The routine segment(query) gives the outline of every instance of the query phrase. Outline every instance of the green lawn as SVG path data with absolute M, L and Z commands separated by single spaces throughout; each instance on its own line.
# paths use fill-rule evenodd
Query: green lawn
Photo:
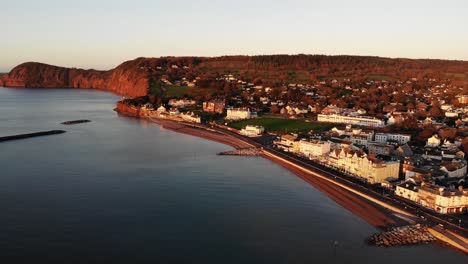
M 169 85 L 165 85 L 166 93 L 165 92 L 166 98 L 172 98 L 176 97 L 179 98 L 189 94 L 190 87 L 184 86 Z
M 303 120 L 288 119 L 274 118 L 264 117 L 266 118 L 260 118 L 244 120 L 240 121 L 232 122 L 228 125 L 237 129 L 241 129 L 248 125 L 259 125 L 264 127 L 268 131 L 274 131 L 297 132 L 309 132 L 311 129 L 315 132 L 324 131 L 331 129 L 334 125 L 333 124 L 314 122 L 307 122 Z

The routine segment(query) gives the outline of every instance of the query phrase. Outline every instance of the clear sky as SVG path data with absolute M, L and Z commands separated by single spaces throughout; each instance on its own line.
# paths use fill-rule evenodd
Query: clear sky
M 65 66 L 102 69 L 112 68 L 121 62 L 143 56 L 148 57 L 189 55 L 199 56 L 273 54 L 329 54 L 372 55 L 390 57 L 457 59 L 468 60 L 468 0 L 384 0 L 290 0 L 286 1 L 266 0 L 210 0 L 79 0 L 75 1 L 57 0 L 0 0 L 2 28 L 0 43 L 0 72 L 9 70 L 17 64 L 27 61 L 36 61 Z

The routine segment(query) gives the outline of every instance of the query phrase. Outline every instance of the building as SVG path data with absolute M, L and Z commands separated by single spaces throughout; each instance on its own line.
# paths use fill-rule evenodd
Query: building
M 364 153 L 346 149 L 339 150 L 335 149 L 329 156 L 328 161 L 330 165 L 335 167 L 344 172 L 359 178 L 371 184 L 381 183 L 390 178 L 399 179 L 400 162 L 387 162 L 374 158 L 369 157 Z
M 464 160 L 460 160 L 457 162 L 451 162 L 442 166 L 441 165 L 441 170 L 445 172 L 449 178 L 461 178 L 466 176 L 467 174 L 467 162 Z
M 288 134 L 280 136 L 280 139 L 275 141 L 274 144 L 276 147 L 285 151 L 288 152 L 296 153 L 299 152 L 299 143 L 297 137 L 297 136 L 296 136 Z
M 411 140 L 411 135 L 403 134 L 383 133 L 376 133 L 375 136 L 375 141 L 378 142 L 382 143 L 386 143 L 390 141 L 396 142 L 400 145 L 403 145 L 407 143 Z
M 181 113 L 180 116 L 184 121 L 188 122 L 197 123 L 201 123 L 201 117 L 196 115 L 192 112 L 188 112 L 184 113 Z
M 185 99 L 172 99 L 167 103 L 172 107 L 176 107 L 183 108 L 181 107 L 191 106 L 196 104 L 196 102 L 195 100 Z
M 368 147 L 369 143 L 368 137 L 365 135 L 358 134 L 356 135 L 351 135 L 350 140 L 354 145 L 359 145 L 363 146 Z
M 441 139 L 437 136 L 439 135 L 433 135 L 433 136 L 427 139 L 427 141 L 426 146 L 429 147 L 438 147 L 441 143 Z
M 460 214 L 465 213 L 468 209 L 468 191 L 461 186 L 457 189 L 450 189 L 430 184 L 424 182 L 419 185 L 414 182 L 414 180 L 409 180 L 397 186 L 395 193 L 396 195 L 412 201 L 442 214 Z
M 171 115 L 179 115 L 180 113 L 180 111 L 176 108 L 170 108 L 169 113 Z
M 368 146 L 368 153 L 376 156 L 379 155 L 385 156 L 389 156 L 393 153 L 394 149 L 395 148 L 391 145 L 386 144 L 382 143 L 377 143 L 373 142 L 375 143 L 370 143 Z
M 303 140 L 299 141 L 299 153 L 309 158 L 316 157 L 320 157 L 325 155 L 329 153 L 331 148 L 331 144 L 329 142 L 316 140 L 314 141 L 310 141 Z
M 157 108 L 157 112 L 159 113 L 163 113 L 167 112 L 166 108 L 162 105 L 161 106 Z
M 247 126 L 240 131 L 240 134 L 246 136 L 250 137 L 254 137 L 261 136 L 264 132 L 265 131 L 264 127 L 260 126 L 247 125 Z
M 252 118 L 252 113 L 249 108 L 232 108 L 227 110 L 227 114 L 226 119 L 229 120 L 237 120 L 248 119 Z
M 418 193 L 419 185 L 414 182 L 414 180 L 409 180 L 401 184 L 396 186 L 395 195 L 399 196 L 414 202 L 419 203 L 419 198 Z
M 363 126 L 376 127 L 381 127 L 385 126 L 385 122 L 382 120 L 376 118 L 364 116 L 350 116 L 334 114 L 318 114 L 317 120 L 320 122 L 339 123 L 355 125 Z
M 413 152 L 411 148 L 408 144 L 404 144 L 404 145 L 399 146 L 395 151 L 394 153 L 397 158 L 401 160 L 404 160 L 405 158 L 409 158 L 413 156 L 414 153 Z
M 217 113 L 223 114 L 225 106 L 225 102 L 222 100 L 212 100 L 214 101 L 204 102 L 203 102 L 202 106 L 204 112 Z
M 457 98 L 460 104 L 468 104 L 468 95 L 458 95 Z

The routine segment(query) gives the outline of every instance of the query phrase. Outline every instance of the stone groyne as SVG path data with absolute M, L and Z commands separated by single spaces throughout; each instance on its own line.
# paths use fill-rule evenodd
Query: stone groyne
M 235 150 L 218 153 L 218 155 L 223 155 L 240 156 L 259 156 L 263 153 L 261 149 L 255 148 L 241 148 Z
M 417 225 L 398 227 L 392 228 L 387 231 L 374 234 L 368 239 L 368 244 L 383 247 L 399 246 L 408 245 L 425 244 L 433 242 L 437 240 L 428 230 L 428 228 L 418 224 Z

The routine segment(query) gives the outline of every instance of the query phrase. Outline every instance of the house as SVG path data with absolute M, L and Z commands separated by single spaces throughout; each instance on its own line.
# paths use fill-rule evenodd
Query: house
M 441 140 L 438 135 L 433 135 L 433 136 L 427 139 L 427 141 L 426 146 L 429 147 L 437 147 L 441 144 Z
M 158 107 L 156 111 L 159 113 L 165 113 L 167 111 L 165 107 L 162 105 L 159 107 Z
M 374 142 L 375 143 L 370 143 L 368 147 L 368 152 L 369 154 L 386 156 L 390 156 L 393 152 L 394 151 L 394 147 L 391 145 L 382 143 Z
M 211 100 L 213 101 L 203 102 L 202 106 L 204 112 L 217 113 L 223 114 L 225 106 L 225 101 L 223 100 Z
M 394 153 L 396 157 L 400 160 L 405 160 L 403 159 L 411 157 L 413 156 L 413 152 L 411 148 L 408 144 L 406 144 L 401 146 L 400 146 L 396 149 Z

